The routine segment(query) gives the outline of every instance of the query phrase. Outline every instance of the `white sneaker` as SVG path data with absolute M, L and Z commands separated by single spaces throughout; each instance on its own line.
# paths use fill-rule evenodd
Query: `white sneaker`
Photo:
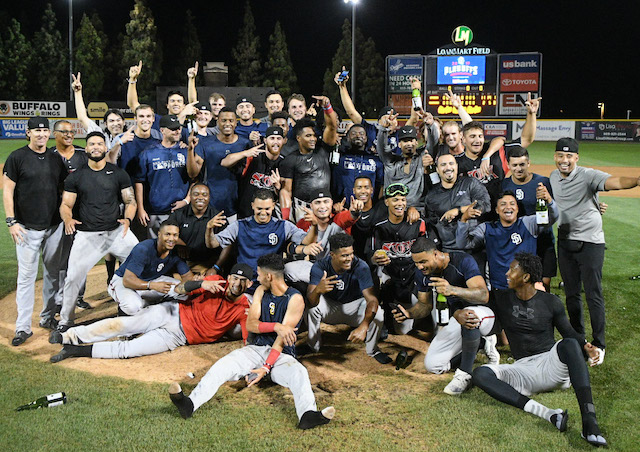
M 466 372 L 460 369 L 457 369 L 452 380 L 444 389 L 444 393 L 451 395 L 459 395 L 470 387 L 471 383 L 472 376 Z
M 485 339 L 484 351 L 489 361 L 489 365 L 498 365 L 500 362 L 500 355 L 496 347 L 497 343 L 497 335 L 493 335 L 487 336 L 483 339 Z

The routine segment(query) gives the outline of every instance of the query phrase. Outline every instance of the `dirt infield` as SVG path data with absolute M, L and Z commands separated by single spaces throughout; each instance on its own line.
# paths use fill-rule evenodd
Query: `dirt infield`
M 68 359 L 54 365 L 89 372 L 97 375 L 114 376 L 148 382 L 197 382 L 216 360 L 242 345 L 241 341 L 227 341 L 219 343 L 180 347 L 173 351 L 151 356 L 122 360 L 78 358 Z M 366 355 L 363 345 L 353 345 L 345 341 L 350 329 L 346 327 L 323 327 L 323 352 L 301 360 L 308 370 L 313 384 L 327 392 L 333 392 L 344 382 L 351 383 L 372 374 L 391 371 L 391 365 L 382 366 Z M 49 331 L 38 327 L 38 317 L 42 304 L 41 293 L 42 281 L 36 282 L 36 300 L 33 318 L 33 336 L 18 348 L 10 345 L 14 332 L 16 315 L 15 292 L 0 300 L 0 342 L 12 351 L 24 354 L 42 362 L 42 366 L 52 366 L 48 359 L 60 350 L 61 345 L 48 343 Z M 88 276 L 85 300 L 95 309 L 76 311 L 76 323 L 81 324 L 116 315 L 116 304 L 111 301 L 106 292 L 106 269 L 102 264 L 91 270 Z M 406 347 L 413 361 L 405 371 L 420 380 L 450 379 L 450 376 L 437 376 L 425 373 L 423 362 L 428 343 L 411 336 L 392 336 L 379 346 L 394 358 L 401 347 Z M 193 381 L 186 375 L 192 372 L 197 378 Z

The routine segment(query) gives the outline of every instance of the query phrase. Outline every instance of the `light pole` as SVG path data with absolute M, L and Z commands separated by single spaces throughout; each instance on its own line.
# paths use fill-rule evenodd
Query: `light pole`
M 351 3 L 352 5 L 352 57 L 350 77 L 351 79 L 351 97 L 355 100 L 356 95 L 355 91 L 356 75 L 356 65 L 355 60 L 356 56 L 356 38 L 355 34 L 356 26 L 356 5 L 358 2 L 358 0 L 344 0 L 345 3 Z
M 604 114 L 605 106 L 604 102 L 601 102 L 597 105 L 600 110 L 600 119 L 603 120 L 604 118 Z
M 68 9 L 69 17 L 69 26 L 68 30 L 69 48 L 69 80 L 70 100 L 74 101 L 73 90 L 71 87 L 71 74 L 73 74 L 73 45 L 72 41 L 73 37 L 73 8 L 72 6 L 73 0 L 69 0 L 69 11 Z

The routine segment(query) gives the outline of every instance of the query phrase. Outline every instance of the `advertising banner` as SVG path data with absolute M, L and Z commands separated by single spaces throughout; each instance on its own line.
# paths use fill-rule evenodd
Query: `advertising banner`
M 396 93 L 406 93 L 411 91 L 410 77 L 416 77 L 422 81 L 423 77 L 423 57 L 419 56 L 406 57 L 404 56 L 387 56 L 387 91 L 389 94 Z
M 528 97 L 528 92 L 521 92 L 517 93 L 507 93 L 499 95 L 499 103 L 498 107 L 499 115 L 504 116 L 512 115 L 515 116 L 526 116 L 527 111 L 525 104 Z M 531 96 L 535 98 L 539 93 L 531 91 Z
M 500 91 L 505 92 L 539 91 L 539 73 L 500 73 Z
M 500 54 L 500 73 L 539 73 L 541 68 L 541 64 L 540 54 L 536 53 L 529 54 Z
M 511 121 L 493 122 L 483 122 L 483 132 L 486 139 L 492 139 L 496 137 L 502 137 L 509 140 L 511 135 Z
M 26 101 L 0 100 L 0 116 L 17 117 L 21 117 L 44 116 L 50 118 L 64 118 L 67 114 L 67 106 L 65 101 L 58 102 L 46 101 Z
M 575 138 L 575 121 L 542 120 L 537 120 L 536 129 L 535 141 L 556 141 L 561 138 L 568 137 Z M 525 121 L 513 121 L 512 139 L 515 139 L 521 136 Z
M 587 121 L 578 121 L 576 125 L 578 132 L 577 139 L 582 140 L 615 141 L 640 141 L 640 122 Z
M 28 119 L 0 118 L 0 139 L 21 139 L 26 137 L 26 129 Z M 85 138 L 87 133 L 84 127 L 80 121 L 76 119 L 66 118 L 50 119 L 51 139 L 53 139 L 53 130 L 56 120 L 63 119 L 68 120 L 72 125 L 75 134 L 75 138 L 80 139 Z M 128 128 L 135 127 L 135 121 L 127 119 L 125 123 Z M 100 120 L 98 124 L 101 128 L 105 128 L 104 121 Z

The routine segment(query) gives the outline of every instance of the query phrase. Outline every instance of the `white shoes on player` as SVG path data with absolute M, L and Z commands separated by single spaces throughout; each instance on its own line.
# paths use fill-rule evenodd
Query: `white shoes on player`
M 498 365 L 500 362 L 500 355 L 496 347 L 497 343 L 497 335 L 493 335 L 487 336 L 483 339 L 485 339 L 484 351 L 489 361 L 488 364 L 493 365 Z
M 459 395 L 468 389 L 471 385 L 472 376 L 468 373 L 460 369 L 457 369 L 452 380 L 444 389 L 444 393 L 451 395 Z

